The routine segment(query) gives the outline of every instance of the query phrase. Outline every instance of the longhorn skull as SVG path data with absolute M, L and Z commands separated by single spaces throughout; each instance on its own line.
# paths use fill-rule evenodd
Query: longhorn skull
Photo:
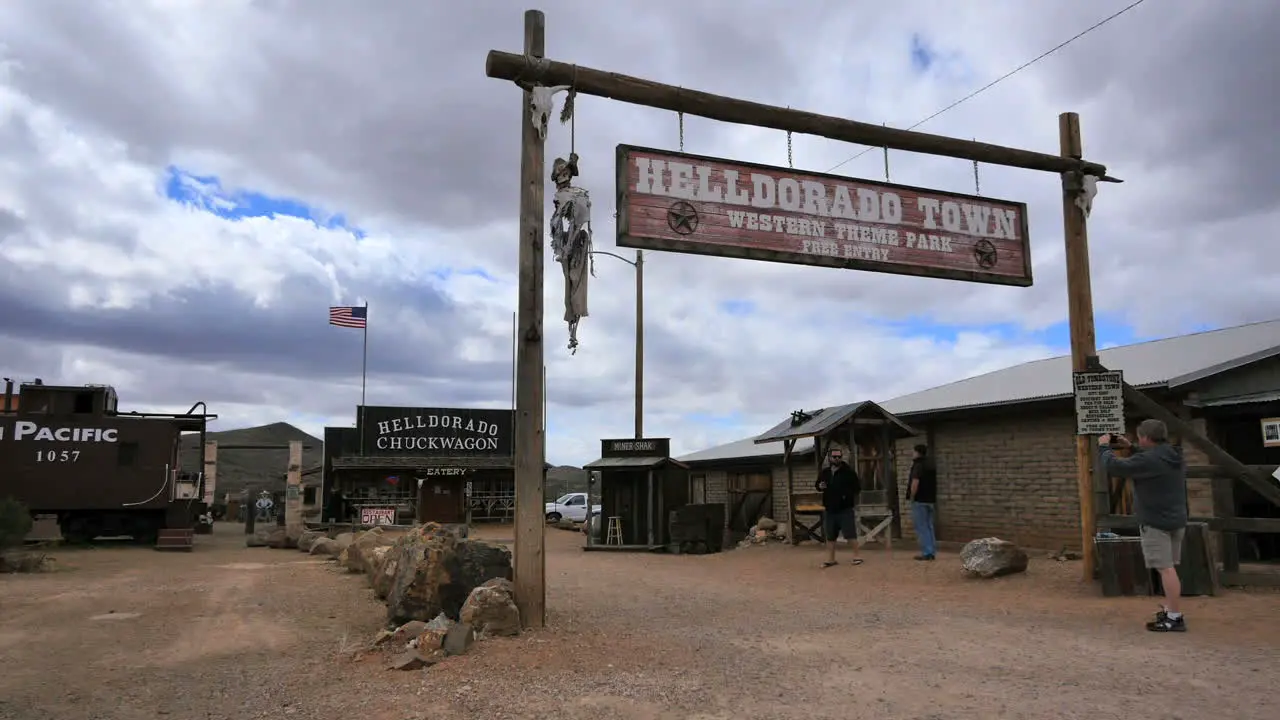
M 532 114 L 531 118 L 534 128 L 538 131 L 540 139 L 545 142 L 549 117 L 553 108 L 553 99 L 556 94 L 569 90 L 570 86 L 555 86 L 549 87 L 535 86 L 530 89 L 530 102 Z

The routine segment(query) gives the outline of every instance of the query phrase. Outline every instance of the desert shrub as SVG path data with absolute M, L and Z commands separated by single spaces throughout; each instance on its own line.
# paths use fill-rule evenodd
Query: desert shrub
M 32 529 L 33 521 L 29 511 L 23 504 L 11 498 L 0 498 L 0 550 L 20 546 L 25 538 Z

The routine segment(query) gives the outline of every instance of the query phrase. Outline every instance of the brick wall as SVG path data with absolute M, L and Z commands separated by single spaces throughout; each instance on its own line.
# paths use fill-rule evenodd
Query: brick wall
M 1016 410 L 1002 416 L 934 423 L 934 451 L 939 468 L 938 481 L 937 531 L 940 541 L 965 542 L 979 537 L 996 536 L 1031 547 L 1055 550 L 1064 546 L 1079 550 L 1079 507 L 1076 484 L 1074 418 L 1071 407 L 1033 412 Z M 905 500 L 912 448 L 921 439 L 909 438 L 897 442 L 896 474 L 903 497 L 901 518 L 904 537 L 915 538 L 908 504 Z M 1213 516 L 1212 485 L 1208 479 L 1187 479 L 1189 511 L 1194 516 Z M 1187 466 L 1211 464 L 1201 449 L 1189 442 L 1181 442 Z M 1205 432 L 1204 419 L 1190 420 L 1196 431 Z M 1129 424 L 1131 435 L 1141 417 L 1132 417 Z M 916 425 L 922 431 L 927 423 Z
M 933 423 L 935 456 L 938 467 L 938 495 L 936 529 L 940 541 L 965 542 L 976 538 L 995 536 L 1033 548 L 1079 547 L 1079 505 L 1076 492 L 1074 422 L 1073 412 L 1069 409 L 1029 413 L 1017 413 L 987 418 Z M 912 447 L 921 441 L 919 437 L 898 440 L 896 474 L 905 499 Z M 907 501 L 902 503 L 902 526 L 904 536 L 915 538 Z

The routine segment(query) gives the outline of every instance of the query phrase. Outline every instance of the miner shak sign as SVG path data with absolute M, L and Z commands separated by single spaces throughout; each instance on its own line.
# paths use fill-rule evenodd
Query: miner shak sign
M 841 268 L 1019 286 L 1032 285 L 1026 204 L 808 172 L 619 144 L 617 151 L 618 246 Z

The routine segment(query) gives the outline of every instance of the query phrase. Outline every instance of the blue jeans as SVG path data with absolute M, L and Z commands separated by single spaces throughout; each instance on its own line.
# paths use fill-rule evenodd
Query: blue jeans
M 913 502 L 911 508 L 913 522 L 922 555 L 930 557 L 936 555 L 936 540 L 934 523 L 936 510 L 934 503 L 927 503 Z

